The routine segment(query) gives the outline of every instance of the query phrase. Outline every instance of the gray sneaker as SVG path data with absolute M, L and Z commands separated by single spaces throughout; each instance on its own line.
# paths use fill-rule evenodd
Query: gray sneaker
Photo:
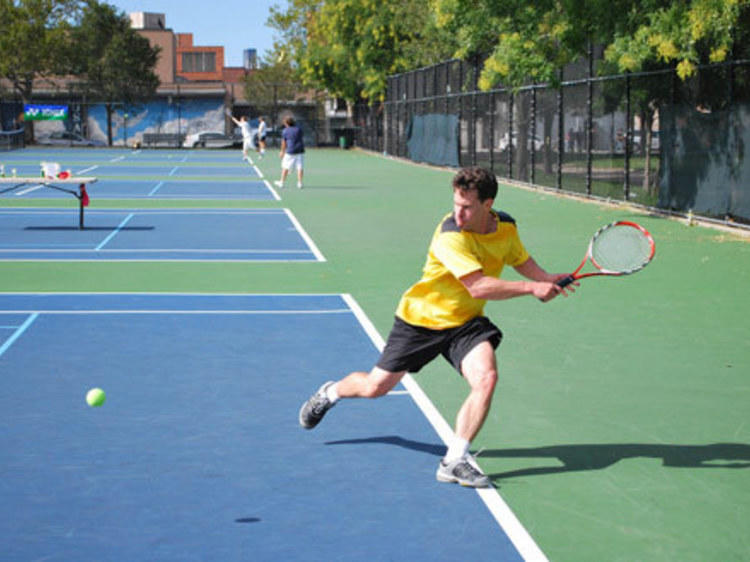
M 437 480 L 443 482 L 453 482 L 458 483 L 463 486 L 478 488 L 489 487 L 491 484 L 490 479 L 470 463 L 467 457 L 463 457 L 446 464 L 444 460 L 441 460 L 436 475 Z
M 332 408 L 335 404 L 328 399 L 326 393 L 327 388 L 335 383 L 333 381 L 328 381 L 321 386 L 316 393 L 309 398 L 302 406 L 299 413 L 299 419 L 300 425 L 306 429 L 311 429 L 318 425 L 327 411 Z

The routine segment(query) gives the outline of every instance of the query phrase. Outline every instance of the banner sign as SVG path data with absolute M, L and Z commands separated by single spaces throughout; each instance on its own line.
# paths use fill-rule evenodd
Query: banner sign
M 24 104 L 24 121 L 43 120 L 65 120 L 68 116 L 68 105 L 52 105 L 30 104 Z

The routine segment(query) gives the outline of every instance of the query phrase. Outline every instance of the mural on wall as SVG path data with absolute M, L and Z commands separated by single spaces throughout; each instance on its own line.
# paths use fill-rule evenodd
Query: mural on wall
M 124 108 L 120 105 L 112 112 L 112 141 L 115 146 L 130 145 L 143 141 L 143 135 L 149 133 L 175 134 L 179 133 L 183 135 L 205 131 L 224 133 L 225 125 L 224 103 L 222 99 L 183 100 L 178 103 L 171 103 L 167 100 L 157 100 L 145 104 Z M 87 123 L 88 139 L 98 144 L 107 144 L 107 113 L 104 104 L 93 104 L 88 107 Z M 72 129 L 73 125 L 69 119 L 65 121 L 40 121 L 35 125 L 36 140 L 42 143 L 53 133 Z

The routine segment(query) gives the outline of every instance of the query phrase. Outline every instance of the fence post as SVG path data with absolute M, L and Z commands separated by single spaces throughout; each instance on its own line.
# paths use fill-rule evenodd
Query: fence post
M 471 155 L 472 165 L 476 167 L 477 161 L 477 93 L 478 85 L 479 63 L 479 55 L 474 55 L 472 62 L 473 69 L 472 80 L 472 95 L 471 99 L 472 103 L 471 112 Z
M 460 94 L 458 98 L 458 122 L 459 126 L 458 141 L 458 155 L 459 167 L 463 165 L 461 156 L 462 150 L 462 145 L 461 141 L 462 135 L 463 107 L 464 65 L 463 60 L 459 60 L 459 92 Z
M 535 184 L 535 152 L 536 126 L 536 105 L 537 101 L 536 86 L 532 86 L 531 91 L 531 126 L 530 161 L 530 171 L 529 176 L 531 184 Z
M 512 141 L 513 137 L 513 121 L 514 99 L 515 94 L 510 89 L 508 92 L 508 150 L 507 154 L 508 174 L 509 179 L 513 179 L 513 145 Z
M 450 104 L 450 98 L 449 96 L 451 92 L 450 75 L 451 75 L 450 70 L 450 61 L 445 65 L 446 74 L 446 78 L 445 101 L 445 115 L 449 114 Z
M 631 79 L 630 72 L 626 71 L 625 79 L 626 89 L 626 131 L 624 153 L 625 178 L 624 191 L 624 200 L 628 201 L 630 194 L 630 155 L 632 143 L 632 129 L 631 122 L 632 118 L 631 113 Z M 642 143 L 644 137 L 642 135 Z
M 494 173 L 494 128 L 495 106 L 495 102 L 494 91 L 490 91 L 489 96 L 489 104 L 490 108 L 489 115 L 489 165 L 492 172 Z
M 559 71 L 559 78 L 560 84 L 557 97 L 558 119 L 558 144 L 557 167 L 557 188 L 562 190 L 562 178 L 563 156 L 565 145 L 565 141 L 563 93 L 563 71 L 562 67 Z
M 589 38 L 588 49 L 588 65 L 587 88 L 587 121 L 586 126 L 587 160 L 586 185 L 586 192 L 589 197 L 592 193 L 592 157 L 593 103 L 593 42 Z

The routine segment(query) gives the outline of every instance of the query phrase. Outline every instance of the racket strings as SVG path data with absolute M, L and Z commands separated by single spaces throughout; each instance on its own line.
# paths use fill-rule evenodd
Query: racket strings
M 651 241 L 647 235 L 637 228 L 631 226 L 616 224 L 604 229 L 593 240 L 591 250 L 591 259 L 599 269 L 619 273 L 627 273 L 635 271 L 645 266 L 650 260 L 653 253 Z

